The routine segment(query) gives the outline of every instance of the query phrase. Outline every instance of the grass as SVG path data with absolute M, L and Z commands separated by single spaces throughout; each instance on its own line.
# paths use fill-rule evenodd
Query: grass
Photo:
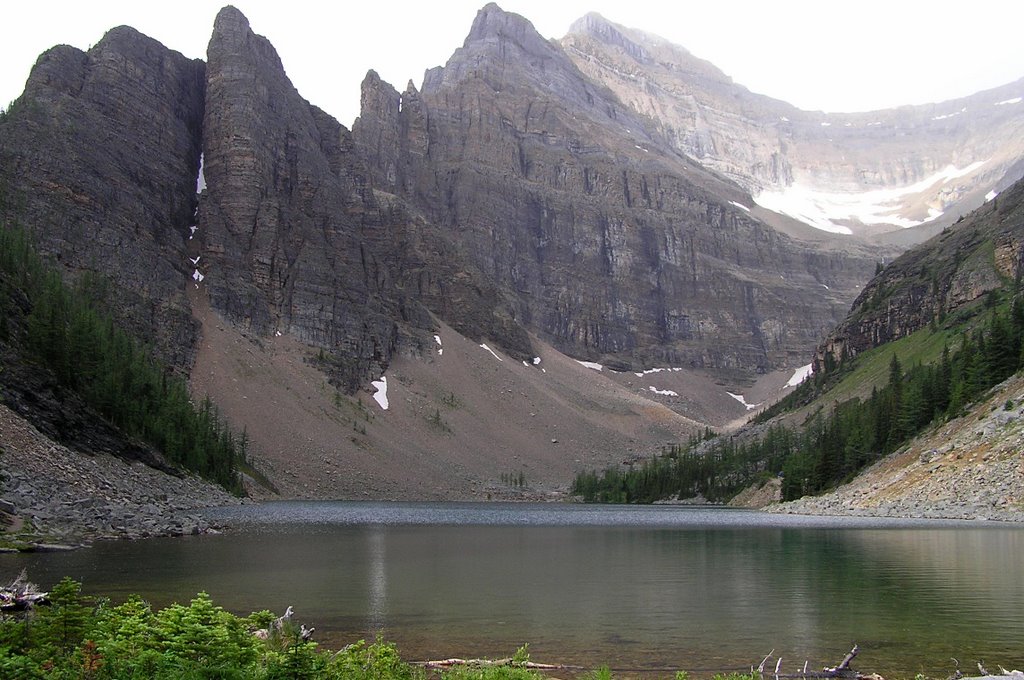
M 853 363 L 854 368 L 837 384 L 815 401 L 819 403 L 843 402 L 855 397 L 864 398 L 870 396 L 873 387 L 880 388 L 887 384 L 891 358 L 894 352 L 903 367 L 909 367 L 919 363 L 928 364 L 940 360 L 944 346 L 954 344 L 959 336 L 959 329 L 942 329 L 935 331 L 925 327 L 910 335 L 864 352 L 857 356 Z

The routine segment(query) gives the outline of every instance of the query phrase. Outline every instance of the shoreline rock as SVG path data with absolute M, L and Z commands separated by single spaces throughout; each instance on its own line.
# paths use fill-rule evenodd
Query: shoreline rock
M 765 508 L 769 512 L 800 514 L 982 520 L 1024 523 L 1024 375 L 1017 375 L 993 388 L 986 399 L 967 414 L 931 429 L 900 450 L 875 463 L 850 482 L 827 494 L 805 498 Z
M 128 462 L 107 454 L 90 455 L 74 451 L 53 442 L 4 405 L 0 405 L 0 471 L 2 478 L 0 497 L 0 516 L 9 520 L 3 542 L 20 550 L 59 550 L 85 546 L 96 540 L 145 538 L 163 536 L 198 535 L 221 529 L 203 516 L 203 510 L 209 507 L 244 502 L 219 487 L 192 475 L 172 476 L 137 462 Z

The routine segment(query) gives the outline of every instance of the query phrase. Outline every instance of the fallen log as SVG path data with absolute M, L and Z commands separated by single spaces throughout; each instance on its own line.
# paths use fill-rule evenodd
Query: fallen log
M 511 658 L 497 659 L 472 659 L 451 658 L 447 659 L 422 661 L 414 664 L 428 668 L 449 668 L 454 666 L 507 667 L 518 667 L 536 670 L 585 670 L 584 667 L 559 664 L 548 664 L 529 661 L 519 662 Z
M 6 585 L 0 587 L 0 611 L 7 612 L 22 612 L 33 608 L 38 605 L 48 604 L 47 593 L 40 590 L 37 585 L 27 580 L 26 571 L 22 570 L 18 577 Z
M 819 671 L 808 671 L 808 662 L 804 663 L 802 670 L 792 674 L 779 672 L 781 665 L 781 657 L 775 667 L 775 672 L 765 672 L 765 664 L 774 654 L 774 650 L 767 655 L 757 667 L 751 667 L 751 672 L 772 678 L 785 679 L 813 680 L 826 679 L 849 680 L 885 680 L 877 674 L 863 674 L 850 668 L 850 664 L 859 652 L 859 646 L 855 645 L 836 667 L 826 667 Z

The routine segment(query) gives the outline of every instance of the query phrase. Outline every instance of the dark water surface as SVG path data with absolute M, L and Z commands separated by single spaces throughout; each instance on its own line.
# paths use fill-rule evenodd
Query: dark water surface
M 893 677 L 910 677 L 919 672 L 942 677 L 951 673 L 954 656 L 970 671 L 978 659 L 1012 668 L 1024 666 L 1024 529 L 999 524 L 811 518 L 698 508 L 498 504 L 333 503 L 288 502 L 226 509 L 217 516 L 237 528 L 221 536 L 102 543 L 74 553 L 0 556 L 0 575 L 7 579 L 25 566 L 31 579 L 47 587 L 66 574 L 82 581 L 87 592 L 111 594 L 116 600 L 137 592 L 157 606 L 190 599 L 198 590 L 208 591 L 217 603 L 237 613 L 294 606 L 298 620 L 317 627 L 317 640 L 332 647 L 379 633 L 397 643 L 406 659 L 509 655 L 528 641 L 533 660 L 651 671 L 679 668 L 697 672 L 750 668 L 773 649 L 784 658 L 783 671 L 837 663 L 855 642 L 863 649 L 853 667 Z

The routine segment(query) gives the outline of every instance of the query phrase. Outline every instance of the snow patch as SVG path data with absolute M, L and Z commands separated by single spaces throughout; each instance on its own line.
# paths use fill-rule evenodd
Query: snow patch
M 204 153 L 201 152 L 199 169 L 196 181 L 196 193 L 198 194 L 207 188 L 204 172 Z
M 661 372 L 678 372 L 683 370 L 682 368 L 674 367 L 659 367 L 645 370 L 641 372 L 637 372 L 634 374 L 638 377 L 642 377 L 644 376 Z
M 985 196 L 985 201 L 987 202 L 992 200 L 997 197 L 999 192 L 993 189 L 994 190 L 989 191 Z
M 487 344 L 483 343 L 478 346 L 489 352 L 499 361 L 504 361 L 500 356 L 498 356 Z
M 988 161 L 978 161 L 962 169 L 951 165 L 912 185 L 888 189 L 880 189 L 856 193 L 819 191 L 799 184 L 794 184 L 781 191 L 764 191 L 755 197 L 755 202 L 763 207 L 798 219 L 826 232 L 845 234 L 852 234 L 849 228 L 837 223 L 844 220 L 855 220 L 866 225 L 886 224 L 906 228 L 922 224 L 925 220 L 912 220 L 898 214 L 901 199 L 907 195 L 920 194 L 970 174 Z
M 638 145 L 635 145 L 635 149 L 636 148 L 645 152 L 649 153 L 649 150 L 645 148 Z
M 379 381 L 372 381 L 371 384 L 377 391 L 372 395 L 375 400 L 383 410 L 389 410 L 389 403 L 387 393 L 387 383 L 386 376 L 382 376 Z
M 576 360 L 580 365 L 597 371 L 603 371 L 603 365 L 598 363 L 586 361 Z
M 780 119 L 780 121 L 785 122 L 789 122 L 789 119 L 785 116 L 781 116 Z
M 735 201 L 730 201 L 730 204 L 745 211 L 749 213 L 750 212 L 750 208 Z
M 192 276 L 193 280 L 198 283 L 203 281 L 205 277 L 198 269 L 195 269 Z
M 953 112 L 953 113 L 936 116 L 931 119 L 933 121 L 937 121 L 949 119 L 960 115 L 968 109 L 964 108 L 959 111 Z
M 439 356 L 443 356 L 443 348 L 441 347 L 442 343 L 440 336 L 435 334 L 434 339 L 437 345 L 439 346 L 438 353 Z
M 747 410 L 751 410 L 757 408 L 760 404 L 751 404 L 747 403 L 743 395 L 735 394 L 727 392 L 728 395 L 735 399 L 743 405 Z
M 797 368 L 794 372 L 792 376 L 786 384 L 785 387 L 794 387 L 800 384 L 810 376 L 813 374 L 813 364 L 810 364 Z
M 649 386 L 649 390 L 654 393 L 659 395 L 666 396 L 670 396 L 677 397 L 679 396 L 677 392 L 670 390 L 659 390 L 653 386 Z
M 1007 105 L 1011 105 L 1020 103 L 1024 98 L 1020 97 L 1013 98 L 1001 101 L 994 104 L 996 106 Z
M 539 357 L 534 357 L 532 361 L 533 365 L 539 365 L 541 362 L 541 358 Z
M 278 329 L 275 333 L 276 338 L 277 337 L 281 337 L 282 335 L 282 334 Z
M 832 123 L 828 122 L 821 122 L 820 126 L 821 125 L 823 127 L 830 127 Z

